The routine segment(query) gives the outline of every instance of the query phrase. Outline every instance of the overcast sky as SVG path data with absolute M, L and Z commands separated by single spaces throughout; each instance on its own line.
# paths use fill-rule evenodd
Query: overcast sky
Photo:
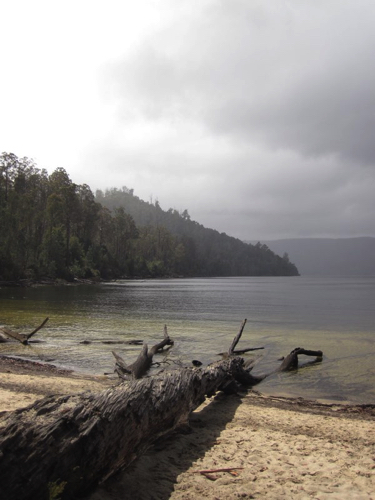
M 127 186 L 145 201 L 158 200 L 162 208 L 188 209 L 193 220 L 242 239 L 261 240 L 293 237 L 326 237 L 375 236 L 375 1 L 369 0 L 66 0 L 3 0 L 0 4 L 0 150 L 32 158 L 49 172 L 63 166 L 76 184 L 87 183 L 92 189 Z

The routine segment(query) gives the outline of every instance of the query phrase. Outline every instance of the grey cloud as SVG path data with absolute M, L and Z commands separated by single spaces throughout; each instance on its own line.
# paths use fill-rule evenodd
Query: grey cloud
M 172 60 L 166 55 L 152 47 L 147 41 L 144 46 L 140 47 L 134 57 L 124 63 L 117 64 L 109 66 L 109 71 L 110 79 L 106 78 L 106 83 L 110 80 L 114 97 L 124 96 L 125 100 L 129 99 L 128 107 L 131 107 L 133 99 L 135 99 L 137 108 L 148 118 L 155 119 L 159 118 L 164 112 L 174 113 L 173 104 L 178 102 L 179 94 L 179 90 L 182 86 L 180 80 L 181 76 L 175 65 L 175 61 Z
M 346 157 L 370 165 L 375 163 L 375 144 L 373 138 L 373 131 L 375 127 L 375 76 L 370 72 L 371 62 L 370 56 L 365 64 L 359 67 L 355 61 L 336 73 L 330 73 L 328 69 L 325 78 L 319 78 L 310 75 L 292 85 L 281 95 L 269 95 L 256 103 L 251 103 L 244 99 L 234 99 L 224 104 L 222 108 L 213 109 L 209 119 L 213 129 L 240 136 L 244 139 L 261 141 L 273 148 L 288 148 L 298 151 L 307 156 L 314 156 L 336 154 L 345 159 Z
M 375 126 L 375 72 L 373 61 L 375 6 L 374 2 L 344 0 L 271 2 L 234 0 L 210 2 L 144 41 L 133 54 L 105 68 L 106 81 L 112 83 L 112 101 L 117 104 L 124 132 L 143 120 L 165 134 L 160 134 L 160 141 L 145 141 L 144 150 L 125 153 L 123 147 L 107 143 L 97 157 L 114 158 L 113 180 L 119 178 L 122 172 L 138 170 L 130 179 L 149 192 L 151 184 L 163 208 L 188 208 L 193 218 L 209 226 L 246 239 L 303 236 L 341 236 L 375 234 L 373 190 L 374 184 L 373 168 L 361 168 L 375 165 L 375 142 L 372 137 Z
M 375 149 L 371 134 L 375 124 L 375 71 L 373 65 L 373 50 L 375 39 L 373 24 L 375 20 L 374 9 L 369 2 L 361 2 L 348 9 L 347 2 L 320 4 L 320 8 L 308 1 L 302 8 L 299 2 L 289 2 L 293 8 L 273 2 L 268 7 L 263 4 L 235 1 L 230 3 L 217 2 L 193 20 L 192 31 L 177 52 L 170 50 L 168 34 L 148 41 L 129 59 L 117 63 L 110 74 L 117 83 L 117 97 L 124 100 L 126 106 L 132 106 L 135 100 L 138 110 L 154 120 L 173 115 L 204 122 L 214 133 L 226 133 L 243 140 L 261 141 L 273 148 L 290 148 L 307 155 L 324 155 L 334 153 L 368 163 L 375 161 Z

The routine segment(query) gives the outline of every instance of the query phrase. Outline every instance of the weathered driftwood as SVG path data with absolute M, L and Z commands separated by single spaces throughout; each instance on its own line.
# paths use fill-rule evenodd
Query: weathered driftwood
M 170 371 L 151 377 L 126 382 L 97 394 L 86 393 L 79 395 L 46 397 L 25 409 L 17 410 L 0 422 L 0 486 L 2 497 L 8 500 L 48 499 L 53 487 L 62 489 L 59 499 L 72 499 L 87 492 L 93 486 L 129 464 L 157 438 L 187 421 L 189 414 L 203 402 L 206 396 L 211 396 L 229 379 L 244 372 L 242 358 L 230 358 L 204 368 L 186 368 Z
M 233 351 L 232 355 L 239 355 L 244 354 L 248 352 L 260 350 L 262 350 L 264 349 L 263 345 L 262 347 L 248 348 L 246 348 L 238 350 L 237 349 Z M 224 356 L 228 353 L 222 352 L 220 353 L 217 355 Z
M 235 348 L 239 341 L 241 337 L 244 330 L 245 324 L 246 326 L 247 319 L 244 319 L 241 325 L 240 329 L 238 333 L 233 340 L 229 348 L 228 353 L 229 356 L 232 356 Z
M 187 423 L 190 413 L 204 401 L 205 397 L 213 395 L 216 391 L 233 392 L 239 383 L 246 386 L 254 386 L 268 375 L 255 377 L 250 373 L 252 366 L 241 358 L 231 355 L 243 331 L 234 339 L 226 359 L 203 368 L 182 368 L 157 374 L 151 377 L 140 379 L 135 378 L 148 366 L 153 355 L 165 346 L 173 343 L 165 330 L 165 339 L 148 351 L 147 346 L 134 364 L 125 367 L 133 376 L 133 380 L 124 382 L 115 387 L 96 394 L 86 393 L 75 395 L 46 397 L 27 408 L 15 411 L 0 420 L 0 491 L 7 500 L 49 499 L 58 491 L 58 498 L 69 500 L 83 495 L 98 483 L 103 481 L 115 472 L 128 465 L 158 438 L 179 426 Z M 308 351 L 298 347 L 288 355 L 278 370 L 285 371 L 297 367 L 299 354 L 315 355 L 321 360 L 322 351 Z
M 306 350 L 303 348 L 298 347 L 291 351 L 291 353 L 284 358 L 280 367 L 275 371 L 289 371 L 298 368 L 298 355 L 302 355 L 313 356 L 317 358 L 309 363 L 310 364 L 322 361 L 323 353 L 322 351 Z
M 47 322 L 49 318 L 47 317 L 39 326 L 30 333 L 26 334 L 19 333 L 11 330 L 5 327 L 0 327 L 0 332 L 13 339 L 18 341 L 24 345 L 28 345 L 29 343 L 29 339 L 42 328 Z
M 142 378 L 149 370 L 152 364 L 153 357 L 157 352 L 161 352 L 165 346 L 173 347 L 174 341 L 168 336 L 167 327 L 165 324 L 164 329 L 164 339 L 160 342 L 149 349 L 148 348 L 147 344 L 144 344 L 143 349 L 134 363 L 127 365 L 122 357 L 112 350 L 112 353 L 116 360 L 116 364 L 115 371 L 121 379 L 128 379 L 130 377 L 134 379 Z
M 248 319 L 244 319 L 242 323 L 239 331 L 235 338 L 233 340 L 228 352 L 224 352 L 218 353 L 218 355 L 225 356 L 229 356 L 245 354 L 247 352 L 264 349 L 264 347 L 248 348 L 241 349 L 239 350 L 234 350 L 237 345 L 242 335 L 245 326 Z
M 299 347 L 297 347 L 290 352 L 286 357 L 281 359 L 282 363 L 276 370 L 264 376 L 267 376 L 274 372 L 283 371 L 289 371 L 298 368 L 298 355 L 302 355 L 313 356 L 317 358 L 309 363 L 310 364 L 322 361 L 323 354 L 322 351 L 309 350 Z M 254 350 L 264 349 L 263 347 L 257 348 L 252 348 L 240 350 L 235 350 L 244 330 L 245 324 L 246 326 L 247 319 L 244 319 L 241 325 L 240 329 L 238 333 L 233 340 L 231 345 L 227 353 L 219 353 L 226 357 L 245 353 L 246 352 Z M 249 372 L 250 370 L 250 365 L 248 364 L 246 367 Z M 249 360 L 249 363 L 254 363 L 253 360 Z

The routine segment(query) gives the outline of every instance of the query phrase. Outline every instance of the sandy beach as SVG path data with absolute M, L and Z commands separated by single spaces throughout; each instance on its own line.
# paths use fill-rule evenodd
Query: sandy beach
M 97 488 L 86 500 L 134 500 L 201 499 L 219 500 L 244 498 L 273 499 L 287 498 L 302 499 L 308 498 L 325 499 L 375 499 L 375 406 L 330 405 L 298 399 L 264 396 L 255 391 L 240 395 L 226 396 L 220 393 L 207 401 L 191 415 L 191 431 L 163 437 L 125 471 L 119 473 Z M 48 394 L 67 394 L 85 390 L 98 391 L 113 383 L 109 378 L 84 376 L 79 374 L 42 365 L 13 360 L 0 359 L 0 414 L 25 406 Z

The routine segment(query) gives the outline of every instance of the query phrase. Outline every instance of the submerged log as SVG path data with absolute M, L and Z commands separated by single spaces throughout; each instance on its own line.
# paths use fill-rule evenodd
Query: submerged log
M 91 340 L 85 339 L 87 340 L 80 341 L 79 343 L 84 345 L 97 344 L 99 343 L 107 345 L 141 345 L 143 344 L 143 340 L 139 339 L 129 340 L 128 341 L 122 340 Z
M 262 347 L 246 348 L 238 350 L 238 349 L 233 350 L 232 355 L 239 355 L 244 354 L 248 352 L 260 350 L 262 350 L 264 349 L 263 345 Z M 216 355 L 221 356 L 226 356 L 229 354 L 225 352 L 221 352 Z
M 3 497 L 8 500 L 49 499 L 53 488 L 60 489 L 59 499 L 71 499 L 84 494 L 99 482 L 104 480 L 118 470 L 128 465 L 157 438 L 187 422 L 190 413 L 202 403 L 206 396 L 211 396 L 228 380 L 244 371 L 242 358 L 230 358 L 204 368 L 185 368 L 166 372 L 152 377 L 126 382 L 97 394 L 84 393 L 79 395 L 47 397 L 0 420 L 0 487 Z
M 18 341 L 24 345 L 28 345 L 29 343 L 29 339 L 42 328 L 43 328 L 49 319 L 48 316 L 41 324 L 30 333 L 26 334 L 19 333 L 11 330 L 5 327 L 0 327 L 0 332 L 13 339 Z
M 298 355 L 304 355 L 316 357 L 317 358 L 309 363 L 310 364 L 320 362 L 322 361 L 323 353 L 322 351 L 306 350 L 303 348 L 298 347 L 291 351 L 289 355 L 285 357 L 281 365 L 276 371 L 288 371 L 293 370 L 298 368 Z

